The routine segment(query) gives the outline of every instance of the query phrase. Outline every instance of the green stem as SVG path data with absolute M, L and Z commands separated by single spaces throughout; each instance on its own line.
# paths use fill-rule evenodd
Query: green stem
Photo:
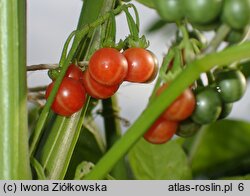
M 230 27 L 225 24 L 221 25 L 220 27 L 216 33 L 216 34 L 209 44 L 208 46 L 203 53 L 204 54 L 206 54 L 216 51 L 216 50 L 224 39 L 228 34 L 230 31 L 231 30 Z
M 43 168 L 46 173 L 48 179 L 58 179 L 62 180 L 65 175 L 76 143 L 79 136 L 84 117 L 86 113 L 86 110 L 88 106 L 88 101 L 81 113 L 74 114 L 72 118 L 66 118 L 58 116 L 54 122 L 53 120 L 53 125 L 50 131 L 49 135 L 45 138 L 41 148 L 41 152 L 39 152 L 39 160 Z
M 215 79 L 213 74 L 210 70 L 206 72 L 206 75 L 208 80 L 208 84 L 213 84 L 215 80 Z
M 121 129 L 119 120 L 115 117 L 118 115 L 119 115 L 119 107 L 117 101 L 117 99 L 114 95 L 113 97 L 108 99 L 102 100 L 102 107 L 103 105 L 102 111 L 103 109 L 102 113 L 104 121 L 105 133 L 107 145 L 108 150 L 121 136 Z
M 51 129 L 47 129 L 40 142 L 38 150 L 36 156 L 41 163 L 48 179 L 63 179 L 68 168 L 69 163 L 79 136 L 83 123 L 86 112 L 87 105 L 86 103 L 85 108 L 86 109 L 73 115 L 69 118 L 58 116 L 56 118 L 52 123 Z M 79 38 L 85 34 L 77 34 L 80 32 L 85 32 L 81 30 L 76 31 L 76 35 L 74 43 L 77 44 L 77 51 L 76 56 L 82 56 L 84 60 L 88 59 L 89 57 L 96 48 L 97 45 L 100 44 L 99 27 L 94 31 L 88 32 L 88 39 L 84 48 L 81 45 L 79 48 L 79 43 L 83 41 Z M 89 5 L 95 2 L 92 0 L 85 0 L 82 11 L 84 10 L 96 15 L 95 25 L 91 24 L 87 24 L 87 28 L 91 29 L 100 25 L 106 21 L 98 15 L 102 15 L 107 12 L 106 9 L 110 10 L 111 7 L 107 8 L 111 4 L 107 5 L 108 1 L 102 4 L 101 10 L 97 10 L 96 7 L 92 6 L 93 10 L 86 10 L 85 7 L 92 7 Z M 79 20 L 79 26 L 83 25 L 86 30 L 86 26 Z M 111 13 L 103 15 L 108 18 Z M 84 51 L 84 54 L 79 54 L 77 53 L 83 51 Z M 67 47 L 67 41 L 64 50 L 64 52 Z M 65 65 L 61 66 L 64 68 Z M 68 58 L 67 56 L 65 60 Z M 63 62 L 64 60 L 60 61 Z
M 165 76 L 167 71 L 168 71 L 168 67 L 170 63 L 174 58 L 175 54 L 174 49 L 170 48 L 167 54 L 163 59 L 163 61 L 159 72 L 159 76 L 155 85 L 151 96 L 150 99 L 151 100 L 154 96 L 162 81 L 162 80 Z
M 178 26 L 181 32 L 183 37 L 184 43 L 187 42 L 189 42 L 189 36 L 186 26 L 182 24 L 179 24 Z
M 155 101 L 152 102 L 129 129 L 127 131 L 122 138 L 113 145 L 113 146 L 106 154 L 96 165 L 92 171 L 84 178 L 89 180 L 92 179 L 103 179 L 112 168 L 120 159 L 121 157 L 125 155 L 128 151 L 140 138 L 144 133 L 151 125 L 170 104 L 189 86 L 199 77 L 201 73 L 208 71 L 216 65 L 219 66 L 223 66 L 224 64 L 228 64 L 238 60 L 243 59 L 250 58 L 249 49 L 250 51 L 250 42 L 248 42 L 238 46 L 234 46 L 223 51 L 217 53 L 213 53 L 195 61 L 190 64 L 184 69 L 161 95 L 155 98 Z
M 105 133 L 107 145 L 107 149 L 109 149 L 121 138 L 122 134 L 121 128 L 120 121 L 117 117 L 119 114 L 119 107 L 116 96 L 111 97 L 113 98 L 106 99 L 102 101 L 103 111 L 104 124 L 105 128 Z M 121 159 L 114 167 L 110 173 L 113 176 L 117 179 L 125 179 L 127 178 L 126 173 L 126 169 L 125 160 Z
M 66 173 L 76 144 L 79 136 L 84 119 L 86 112 L 87 107 L 90 99 L 88 98 L 85 105 L 85 109 L 69 118 L 58 116 L 53 120 L 49 123 L 52 123 L 51 128 L 46 129 L 46 133 L 49 132 L 49 134 L 43 136 L 42 141 L 38 149 L 38 153 L 36 153 L 44 169 L 47 173 L 48 179 L 63 179 Z M 103 1 L 97 0 L 86 0 L 82 6 L 81 15 L 78 24 L 78 29 L 82 28 L 89 23 L 95 21 L 101 13 L 101 6 L 103 5 Z M 83 59 L 87 59 L 89 54 L 89 47 L 80 45 L 80 50 L 76 53 L 80 56 L 82 55 Z M 88 34 L 90 41 L 87 43 L 93 45 L 94 36 L 95 32 L 92 32 L 92 37 L 90 33 Z M 79 40 L 78 41 L 75 37 L 73 45 L 78 44 Z M 82 51 L 82 48 L 86 51 L 84 54 L 77 53 Z M 86 20 L 87 13 L 90 13 L 90 17 Z M 67 48 L 67 41 L 65 44 L 64 51 L 66 51 L 65 48 Z M 99 6 L 93 6 L 93 4 L 102 4 Z M 61 60 L 62 63 L 65 60 Z M 67 58 L 65 55 L 65 59 Z
M 27 95 L 26 72 L 26 0 L 1 0 L 0 3 L 0 96 L 0 164 L 0 179 L 31 179 L 31 172 L 28 153 L 28 141 L 27 108 Z
M 100 14 L 104 3 L 104 0 L 93 0 L 91 1 L 86 1 L 85 0 L 84 5 L 82 8 L 78 22 L 77 28 L 78 30 L 84 27 L 84 25 L 89 24 L 96 20 Z M 81 60 L 85 58 L 87 58 L 85 53 L 87 49 L 86 46 L 89 45 L 89 39 L 91 39 L 92 36 L 90 35 L 97 34 L 96 32 L 91 32 L 89 36 L 87 36 L 91 38 L 86 39 L 82 40 L 81 43 L 78 48 L 74 58 L 78 59 L 76 60 Z M 76 42 L 75 38 L 73 44 L 77 43 Z

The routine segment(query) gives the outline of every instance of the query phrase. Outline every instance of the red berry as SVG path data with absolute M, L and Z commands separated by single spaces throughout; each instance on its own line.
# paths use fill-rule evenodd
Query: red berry
M 159 63 L 157 58 L 155 54 L 152 52 L 148 50 L 152 56 L 154 60 L 154 68 L 153 72 L 150 77 L 146 82 L 147 83 L 149 83 L 153 81 L 156 77 L 158 73 L 159 67 Z
M 74 64 L 70 64 L 65 75 L 65 77 L 68 77 L 76 80 L 80 80 L 82 77 L 83 73 L 81 69 L 77 66 Z
M 172 138 L 176 131 L 178 126 L 178 123 L 174 121 L 169 121 L 161 117 L 158 119 L 157 119 L 147 132 L 144 135 L 144 139 L 153 144 L 161 144 L 166 142 Z
M 62 81 L 51 107 L 52 110 L 56 113 L 63 116 L 69 116 L 78 111 L 82 108 L 85 102 L 86 98 L 85 90 L 81 82 L 73 79 L 71 78 L 65 77 Z M 48 98 L 51 91 L 54 85 L 54 81 L 50 84 L 49 84 L 46 90 L 46 94 L 45 95 L 46 99 Z
M 125 78 L 126 81 L 142 83 L 146 82 L 149 80 L 153 73 L 155 68 L 155 60 L 153 56 L 152 56 L 150 52 L 142 48 L 130 48 L 126 50 L 123 53 L 126 58 L 128 62 L 128 72 Z
M 100 84 L 113 86 L 114 85 L 120 85 L 123 81 L 127 73 L 128 67 L 127 61 L 125 57 L 118 51 L 116 49 L 110 48 L 102 48 L 98 50 L 97 50 L 90 59 L 89 64 L 89 71 L 92 78 L 96 80 Z
M 162 117 L 168 120 L 177 121 L 181 121 L 188 118 L 193 112 L 195 108 L 196 104 L 195 96 L 194 95 L 191 89 L 187 88 L 170 106 L 166 109 L 162 115 Z M 166 83 L 160 87 L 156 93 L 156 95 L 158 95 L 162 93 L 168 86 L 168 84 Z
M 101 84 L 95 81 L 91 76 L 88 70 L 86 70 L 83 75 L 83 83 L 87 93 L 88 94 L 92 97 L 98 99 L 105 99 L 110 97 L 115 94 L 119 87 L 119 85 L 107 86 Z

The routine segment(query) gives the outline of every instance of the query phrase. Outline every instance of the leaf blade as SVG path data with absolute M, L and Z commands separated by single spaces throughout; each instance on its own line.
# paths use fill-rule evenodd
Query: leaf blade
M 250 158 L 250 124 L 246 122 L 241 121 L 227 120 L 219 121 L 208 126 L 204 127 L 202 136 L 200 139 L 199 145 L 196 146 L 197 150 L 193 153 L 191 163 L 192 161 L 192 168 L 194 175 L 199 176 L 205 176 L 212 179 L 227 175 L 240 173 L 244 170 L 238 165 L 245 164 L 249 162 L 246 160 Z
M 131 165 L 132 170 L 136 179 L 149 180 L 162 180 L 191 179 L 191 171 L 188 165 L 188 162 L 185 154 L 181 147 L 174 140 L 162 145 L 155 145 L 147 143 L 144 139 L 141 139 L 134 147 L 129 154 L 129 161 Z

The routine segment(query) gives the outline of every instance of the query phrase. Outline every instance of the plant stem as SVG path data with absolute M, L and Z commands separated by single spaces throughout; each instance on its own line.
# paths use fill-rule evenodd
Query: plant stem
M 103 116 L 105 129 L 105 133 L 107 145 L 107 149 L 109 149 L 120 139 L 122 135 L 120 121 L 116 116 L 119 115 L 119 107 L 118 103 L 117 98 L 116 96 L 111 97 L 113 98 L 106 99 L 102 101 L 103 111 Z M 127 178 L 126 171 L 126 167 L 124 158 L 122 158 L 114 167 L 111 172 L 111 174 L 114 178 L 119 179 L 125 179 Z
M 207 48 L 203 52 L 203 54 L 206 54 L 216 51 L 216 50 L 224 39 L 228 34 L 230 31 L 231 30 L 230 27 L 225 24 L 222 24 L 216 33 L 216 34 L 209 44 Z
M 48 179 L 63 179 L 68 168 L 69 163 L 81 130 L 85 115 L 87 106 L 89 104 L 86 104 L 85 109 L 75 114 L 68 118 L 57 116 L 49 130 L 46 129 L 46 131 L 40 142 L 38 150 L 36 156 L 41 163 L 46 173 Z M 92 12 L 90 13 L 95 16 L 96 21 L 87 25 L 79 21 L 79 26 L 84 25 L 83 30 L 75 31 L 75 41 L 73 45 L 76 55 L 82 57 L 84 61 L 90 56 L 100 42 L 98 36 L 96 36 L 97 30 L 88 33 L 89 39 L 87 43 L 82 50 L 82 47 L 79 51 L 79 44 L 87 31 L 86 30 L 98 27 L 101 24 L 109 17 L 110 13 L 106 14 L 106 8 L 105 3 L 109 4 L 107 0 L 101 7 L 101 10 L 96 9 L 96 6 L 90 6 L 93 4 L 100 3 L 100 0 L 85 0 L 82 11 Z M 62 71 L 64 70 L 66 65 L 68 65 L 63 63 L 68 60 L 69 56 L 62 55 L 61 66 L 62 64 Z M 67 40 L 64 50 L 63 54 L 66 54 L 67 45 L 68 41 Z M 69 54 L 75 56 L 72 52 L 72 48 L 71 47 Z M 93 10 L 87 9 L 85 7 L 92 7 Z M 84 54 L 78 54 L 78 53 L 84 50 Z M 122 11 L 121 7 L 119 10 Z M 99 16 L 104 14 L 104 16 Z
M 34 87 L 28 88 L 29 93 L 30 92 L 34 92 L 45 91 L 47 87 L 48 86 L 36 86 L 38 87 Z
M 102 113 L 104 120 L 105 131 L 106 137 L 107 146 L 108 150 L 117 140 L 117 139 L 121 137 L 121 129 L 119 121 L 117 121 L 115 116 L 118 114 L 119 114 L 119 107 L 118 105 L 116 96 L 112 96 L 114 97 L 108 99 L 102 100 L 102 104 L 103 108 L 102 109 Z
M 54 69 L 58 67 L 58 64 L 39 64 L 37 65 L 33 65 L 27 66 L 27 71 L 34 71 L 41 70 Z
M 31 172 L 28 153 L 28 139 L 27 102 L 26 66 L 26 0 L 1 0 L 0 3 L 0 81 L 0 141 L 0 179 L 31 179 Z
M 43 166 L 44 170 L 46 170 L 48 179 L 63 179 L 67 171 L 70 160 L 80 133 L 87 107 L 89 102 L 89 97 L 85 106 L 85 109 L 73 115 L 69 118 L 58 116 L 56 118 L 52 123 L 53 123 L 50 130 L 45 131 L 50 133 L 42 138 L 43 144 L 38 147 L 40 147 L 38 152 L 36 155 Z M 87 23 L 95 21 L 98 17 L 100 13 L 100 6 L 92 6 L 98 4 L 102 4 L 103 1 L 97 0 L 85 0 L 82 7 L 81 16 L 78 23 L 78 29 L 83 28 Z M 75 38 L 74 42 L 72 46 L 75 46 L 75 52 L 81 41 L 79 38 Z M 86 53 L 83 55 L 86 59 L 89 53 L 87 48 Z M 90 17 L 87 17 L 85 11 L 89 13 Z M 63 63 L 68 57 L 64 56 L 65 60 L 59 62 Z M 93 21 L 89 20 L 91 17 Z M 86 17 L 88 19 L 86 22 Z M 89 34 L 90 38 L 92 36 Z M 62 64 L 63 67 L 66 66 Z M 92 43 L 92 40 L 89 42 Z
M 159 76 L 157 80 L 152 93 L 150 99 L 151 100 L 154 96 L 162 81 L 162 79 L 166 74 L 167 70 L 169 69 L 169 65 L 174 58 L 174 56 L 175 54 L 173 49 L 171 48 L 170 48 L 167 54 L 163 59 L 163 61 L 161 67 L 159 71 Z
M 138 140 L 151 125 L 170 104 L 189 86 L 198 78 L 199 78 L 200 74 L 209 70 L 215 66 L 223 66 L 224 64 L 228 64 L 238 60 L 250 58 L 250 42 L 248 42 L 238 46 L 233 46 L 222 51 L 217 53 L 213 53 L 206 56 L 200 59 L 196 60 L 191 63 L 183 70 L 163 93 L 159 96 L 155 98 L 142 114 L 135 122 L 127 131 L 121 139 L 116 142 L 113 146 L 97 164 L 94 168 L 84 179 L 96 179 L 103 179 L 112 168 L 120 159 L 121 157 L 125 155 L 128 151 Z
M 40 70 L 55 69 L 59 67 L 59 65 L 57 64 L 39 64 L 35 65 L 31 65 L 27 66 L 27 71 L 36 71 Z M 87 61 L 81 61 L 77 62 L 77 65 L 81 67 L 83 67 L 87 66 L 89 62 Z

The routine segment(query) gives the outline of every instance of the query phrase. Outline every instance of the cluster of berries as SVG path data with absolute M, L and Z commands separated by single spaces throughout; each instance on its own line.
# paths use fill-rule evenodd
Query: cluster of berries
M 86 99 L 86 94 L 87 94 L 96 99 L 105 99 L 110 97 L 115 94 L 122 82 L 125 81 L 139 83 L 147 83 L 152 81 L 156 77 L 158 69 L 158 63 L 154 54 L 146 49 L 140 48 L 129 48 L 122 53 L 114 48 L 101 48 L 94 53 L 90 59 L 87 69 L 83 72 L 78 66 L 71 64 L 68 69 L 60 86 L 51 108 L 56 113 L 63 116 L 69 116 L 78 111 L 83 107 Z M 54 82 L 52 82 L 48 87 L 46 93 L 46 98 L 48 97 L 53 86 Z

